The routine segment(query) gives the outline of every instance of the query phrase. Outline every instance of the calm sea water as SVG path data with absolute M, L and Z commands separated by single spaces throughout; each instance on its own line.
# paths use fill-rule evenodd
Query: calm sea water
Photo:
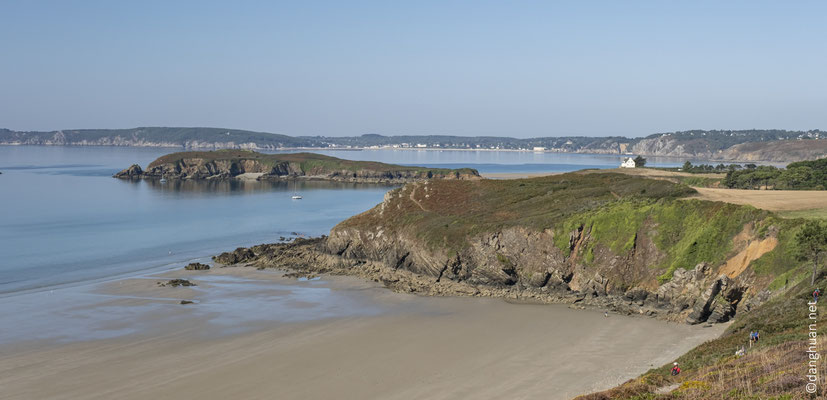
M 368 209 L 381 201 L 388 186 L 308 182 L 297 184 L 304 200 L 291 200 L 292 189 L 281 183 L 239 182 L 130 182 L 111 178 L 112 174 L 134 163 L 144 166 L 159 156 L 179 149 L 91 147 L 0 146 L 0 294 L 49 287 L 162 268 L 242 246 L 274 241 L 294 233 L 313 236 L 326 233 L 339 221 Z M 444 151 L 378 151 L 319 151 L 340 158 L 443 167 L 472 167 L 484 172 L 521 172 L 568 171 L 586 168 L 613 168 L 619 164 L 621 157 L 541 153 Z M 681 160 L 661 160 L 661 165 L 677 165 Z

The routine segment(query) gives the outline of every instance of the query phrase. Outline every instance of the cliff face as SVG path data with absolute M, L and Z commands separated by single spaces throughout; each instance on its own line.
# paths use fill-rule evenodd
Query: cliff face
M 677 199 L 681 187 L 669 183 L 609 176 L 591 177 L 569 174 L 558 177 L 506 182 L 442 182 L 414 183 L 390 192 L 378 207 L 338 224 L 325 239 L 310 243 L 280 244 L 261 247 L 241 261 L 254 261 L 262 265 L 308 273 L 331 272 L 357 275 L 382 282 L 396 290 L 438 295 L 469 295 L 505 297 L 537 302 L 563 302 L 690 323 L 722 322 L 769 299 L 769 284 L 776 276 L 755 270 L 755 263 L 769 264 L 787 252 L 788 241 L 778 239 L 790 228 L 763 211 L 725 204 Z M 446 205 L 446 201 L 466 192 L 475 200 Z
M 717 153 L 713 156 L 717 159 L 727 160 L 731 159 L 748 162 L 766 161 L 767 162 L 791 162 L 809 160 L 813 160 L 827 157 L 827 140 L 822 139 L 818 140 L 799 140 L 779 141 L 768 143 L 747 143 L 735 145 Z
M 257 180 L 301 179 L 318 179 L 351 182 L 390 183 L 400 183 L 430 179 L 480 179 L 476 170 L 466 169 L 454 170 L 399 166 L 381 163 L 344 160 L 310 153 L 276 154 L 264 154 L 245 151 L 220 151 L 216 152 L 194 152 L 174 153 L 160 158 L 150 163 L 146 170 L 142 170 L 137 164 L 118 173 L 113 177 L 127 179 L 145 178 L 154 179 L 231 179 L 243 174 L 255 174 Z
M 725 147 L 716 147 L 708 140 L 701 138 L 680 138 L 673 136 L 661 136 L 639 140 L 628 149 L 629 153 L 653 156 L 666 156 L 682 158 L 695 158 L 733 162 L 792 162 L 816 159 L 827 156 L 827 139 L 780 140 L 740 143 Z
M 692 143 L 669 136 L 663 136 L 661 137 L 642 139 L 629 148 L 629 153 L 656 156 L 664 156 L 686 158 L 710 158 L 712 152 L 705 143 L 701 142 Z

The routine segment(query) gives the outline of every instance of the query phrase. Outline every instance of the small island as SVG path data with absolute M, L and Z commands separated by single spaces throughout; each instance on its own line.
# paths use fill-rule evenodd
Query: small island
M 172 153 L 161 157 L 150 163 L 145 170 L 136 164 L 115 174 L 114 178 L 127 179 L 164 179 L 199 180 L 244 179 L 265 181 L 298 179 L 321 180 L 366 183 L 404 183 L 431 179 L 470 180 L 482 179 L 477 171 L 469 168 L 453 169 L 433 168 L 387 164 L 378 162 L 346 160 L 314 153 L 265 154 L 246 150 L 219 150 L 217 151 L 196 151 Z

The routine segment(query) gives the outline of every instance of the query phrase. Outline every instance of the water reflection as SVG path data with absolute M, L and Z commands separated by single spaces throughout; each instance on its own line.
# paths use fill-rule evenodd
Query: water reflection
M 272 192 L 305 192 L 321 190 L 348 190 L 369 189 L 390 190 L 398 185 L 370 183 L 358 183 L 314 180 L 284 181 L 262 181 L 231 179 L 225 180 L 169 180 L 163 183 L 157 179 L 137 179 L 135 180 L 120 180 L 125 184 L 140 187 L 146 187 L 154 191 L 171 193 L 190 194 L 210 194 L 237 195 Z

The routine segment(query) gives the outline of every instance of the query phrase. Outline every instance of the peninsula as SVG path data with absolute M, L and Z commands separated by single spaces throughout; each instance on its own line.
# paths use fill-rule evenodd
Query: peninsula
M 405 166 L 366 161 L 353 161 L 312 153 L 265 154 L 246 150 L 206 151 L 180 152 L 162 156 L 149 164 L 144 171 L 137 163 L 113 176 L 122 179 L 176 179 L 199 180 L 206 179 L 215 180 L 240 178 L 265 180 L 309 179 L 369 183 L 401 183 L 432 179 L 469 180 L 480 179 L 478 172 L 471 168 L 455 169 L 429 168 L 412 166 Z

